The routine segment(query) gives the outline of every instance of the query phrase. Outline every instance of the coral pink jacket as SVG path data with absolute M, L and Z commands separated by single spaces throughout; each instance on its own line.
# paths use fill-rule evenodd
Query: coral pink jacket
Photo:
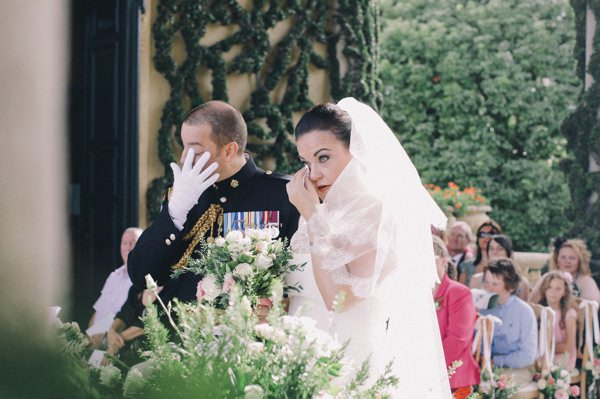
M 472 355 L 472 347 L 474 327 L 476 319 L 476 312 L 471 293 L 467 287 L 451 279 L 446 275 L 443 279 L 434 296 L 438 321 L 441 334 L 443 349 L 448 367 L 456 360 L 461 360 L 463 363 L 450 378 L 450 385 L 452 389 L 478 384 L 480 379 L 480 370 Z

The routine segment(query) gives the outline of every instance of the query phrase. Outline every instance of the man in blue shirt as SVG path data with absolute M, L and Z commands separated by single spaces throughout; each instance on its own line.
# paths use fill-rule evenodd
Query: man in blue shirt
M 514 369 L 522 369 L 512 372 L 515 382 L 519 385 L 527 384 L 532 379 L 531 367 L 535 362 L 537 350 L 537 322 L 532 307 L 515 295 L 520 279 L 510 258 L 502 258 L 490 262 L 485 269 L 485 284 L 488 291 L 498 294 L 498 303 L 494 308 L 480 311 L 482 315 L 494 315 L 502 320 L 502 325 L 496 326 L 492 344 L 492 358 L 495 366 Z

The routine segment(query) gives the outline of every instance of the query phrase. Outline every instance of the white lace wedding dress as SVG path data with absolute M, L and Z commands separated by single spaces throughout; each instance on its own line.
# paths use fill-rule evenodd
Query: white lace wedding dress
M 298 229 L 291 242 L 295 262 L 306 263 L 304 271 L 291 274 L 286 280 L 301 283 L 303 290 L 290 296 L 290 315 L 303 308 L 303 315 L 315 318 L 319 327 L 335 334 L 340 342 L 350 340 L 346 355 L 358 365 L 369 355 L 372 368 L 371 382 L 381 375 L 389 361 L 394 360 L 392 371 L 399 379 L 399 386 L 391 393 L 393 398 L 447 399 L 451 396 L 432 293 L 436 278 L 430 224 L 439 226 L 445 223 L 445 217 L 424 189 L 413 165 L 393 134 L 375 111 L 353 99 L 344 99 L 337 104 L 351 116 L 353 123 L 350 148 L 353 158 L 334 183 L 322 204 L 318 205 L 308 224 L 301 218 Z M 335 283 L 349 286 L 353 294 L 361 299 L 357 304 L 342 312 L 334 313 L 327 310 L 313 276 L 311 257 L 317 257 L 322 269 L 330 272 Z M 366 254 L 372 255 L 361 278 L 349 273 L 346 264 L 361 264 Z M 307 236 L 310 229 L 312 241 Z

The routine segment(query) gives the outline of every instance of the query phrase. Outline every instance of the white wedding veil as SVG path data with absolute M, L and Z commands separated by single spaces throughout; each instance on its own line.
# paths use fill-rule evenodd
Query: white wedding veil
M 322 258 L 322 268 L 329 270 L 337 283 L 349 285 L 355 295 L 377 303 L 376 309 L 388 318 L 388 327 L 379 338 L 384 339 L 378 345 L 383 346 L 380 351 L 395 358 L 393 373 L 401 380 L 399 388 L 392 397 L 405 398 L 447 398 L 450 394 L 448 379 L 433 300 L 432 290 L 437 280 L 430 226 L 445 228 L 447 219 L 423 186 L 417 171 L 393 132 L 372 108 L 352 98 L 345 98 L 336 105 L 349 114 L 352 121 L 350 151 L 353 157 L 333 185 L 309 222 L 300 224 L 298 238 L 304 235 L 302 230 L 309 228 L 313 235 L 312 251 Z M 359 276 L 349 273 L 346 267 L 351 261 L 360 264 L 363 258 L 366 269 Z

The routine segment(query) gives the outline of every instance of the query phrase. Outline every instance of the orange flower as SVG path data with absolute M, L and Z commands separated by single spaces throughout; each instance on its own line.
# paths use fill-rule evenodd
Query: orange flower
M 485 198 L 480 195 L 477 195 L 476 198 L 477 201 L 481 203 L 484 203 L 485 202 Z
M 437 192 L 441 191 L 441 188 L 438 186 L 434 186 L 434 191 Z
M 460 209 L 462 207 L 462 203 L 460 202 L 457 202 L 457 204 L 456 202 L 454 206 L 456 209 Z
M 449 182 L 448 185 L 448 187 L 454 190 L 458 189 L 458 185 L 453 182 Z
M 476 190 L 475 188 L 471 186 L 472 187 L 468 187 L 463 190 L 465 194 L 473 196 L 476 194 Z

